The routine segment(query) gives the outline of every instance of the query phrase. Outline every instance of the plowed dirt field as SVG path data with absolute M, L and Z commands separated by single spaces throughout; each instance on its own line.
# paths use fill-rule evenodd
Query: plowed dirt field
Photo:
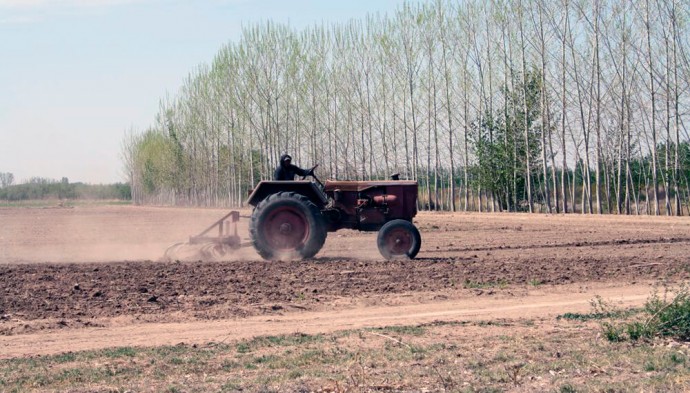
M 680 283 L 690 278 L 690 222 L 689 218 L 504 214 L 420 213 L 415 220 L 424 241 L 417 259 L 410 261 L 385 261 L 377 252 L 374 233 L 343 231 L 329 234 L 324 248 L 313 261 L 263 261 L 250 247 L 221 260 L 161 261 L 165 248 L 200 231 L 225 214 L 226 210 L 120 206 L 80 206 L 73 208 L 0 208 L 0 358 L 127 345 L 154 345 L 203 342 L 258 335 L 299 332 L 328 332 L 356 327 L 499 318 L 541 317 L 587 310 L 592 297 L 599 295 L 624 304 L 642 304 L 652 285 L 661 281 Z M 246 235 L 246 219 L 239 228 Z

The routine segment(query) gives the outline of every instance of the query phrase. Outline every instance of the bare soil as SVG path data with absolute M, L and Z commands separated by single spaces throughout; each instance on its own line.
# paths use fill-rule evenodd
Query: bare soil
M 47 354 L 124 345 L 158 345 L 251 337 L 260 334 L 333 332 L 340 329 L 476 319 L 542 317 L 587 310 L 591 298 L 600 295 L 629 306 L 642 304 L 656 282 L 680 283 L 690 279 L 690 218 L 504 214 L 420 213 L 414 221 L 422 233 L 423 245 L 417 259 L 410 261 L 384 261 L 375 249 L 376 234 L 345 231 L 330 233 L 322 251 L 311 261 L 264 261 L 249 247 L 218 261 L 160 261 L 166 247 L 197 233 L 225 214 L 226 210 L 120 206 L 87 206 L 71 208 L 0 208 L 0 358 Z M 239 231 L 246 234 L 246 219 Z

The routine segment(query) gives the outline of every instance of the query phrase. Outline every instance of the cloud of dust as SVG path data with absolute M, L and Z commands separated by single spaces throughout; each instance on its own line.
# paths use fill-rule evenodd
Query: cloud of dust
M 80 206 L 73 208 L 35 209 L 20 208 L 6 210 L 1 213 L 3 224 L 0 233 L 0 263 L 40 263 L 44 262 L 67 263 L 103 262 L 134 260 L 160 260 L 170 245 L 188 240 L 189 236 L 198 234 L 229 211 L 220 209 L 174 208 L 128 206 Z M 244 258 L 258 259 L 258 255 L 249 247 L 226 255 L 221 259 Z M 247 223 L 240 220 L 237 232 L 243 239 L 248 236 Z M 212 237 L 218 233 L 208 233 Z

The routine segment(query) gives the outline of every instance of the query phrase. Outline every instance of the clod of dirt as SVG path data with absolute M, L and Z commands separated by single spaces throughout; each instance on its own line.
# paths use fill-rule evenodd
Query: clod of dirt
M 79 284 L 75 284 L 73 287 L 74 290 L 76 291 L 80 291 L 81 289 L 80 285 Z
M 158 297 L 154 295 L 153 295 L 146 301 L 151 302 L 156 302 L 158 301 Z
M 96 291 L 92 296 L 93 298 L 94 296 L 94 298 L 103 296 L 103 293 L 100 291 Z

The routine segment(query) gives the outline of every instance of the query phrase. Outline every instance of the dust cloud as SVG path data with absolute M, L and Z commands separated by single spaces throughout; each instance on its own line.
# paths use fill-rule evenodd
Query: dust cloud
M 163 258 L 165 251 L 173 244 L 186 241 L 190 235 L 195 235 L 226 214 L 228 210 L 216 209 L 198 209 L 161 207 L 157 208 L 128 206 L 86 206 L 70 208 L 32 209 L 28 208 L 0 209 L 0 264 L 23 263 L 69 263 L 156 260 Z M 241 235 L 247 234 L 246 223 L 240 222 L 238 229 Z M 252 257 L 250 253 L 243 253 L 237 255 Z M 236 258 L 236 254 L 221 259 Z M 256 253 L 252 259 L 257 259 Z

